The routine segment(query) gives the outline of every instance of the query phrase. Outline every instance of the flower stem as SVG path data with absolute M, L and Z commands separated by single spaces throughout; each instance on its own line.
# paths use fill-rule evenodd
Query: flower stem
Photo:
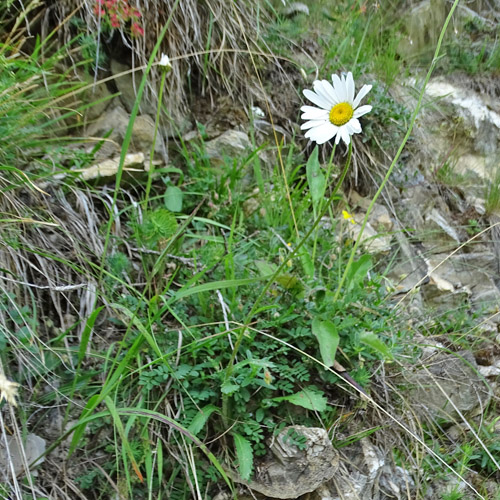
M 167 74 L 167 71 L 162 71 L 162 75 L 158 99 L 157 111 L 156 115 L 154 133 L 150 154 L 150 157 L 147 183 L 145 191 L 145 197 L 143 203 L 143 210 L 146 211 L 148 206 L 150 190 L 151 190 L 154 171 L 154 164 L 153 160 L 160 118 L 162 102 L 163 98 L 163 91 Z
M 337 301 L 354 259 L 355 254 L 361 242 L 361 239 L 370 214 L 376 201 L 387 183 L 398 160 L 410 136 L 418 114 L 421 108 L 425 90 L 437 62 L 439 53 L 446 30 L 454 12 L 460 0 L 455 0 L 446 19 L 440 34 L 435 51 L 434 56 L 428 71 L 418 98 L 417 104 L 411 118 L 409 127 L 383 180 L 380 186 L 372 199 L 362 224 L 360 232 L 352 249 L 345 269 L 332 301 Z
M 349 146 L 347 162 L 337 183 L 325 205 L 319 213 L 311 227 L 306 234 L 291 253 L 276 270 L 271 276 L 254 303 L 250 311 L 245 318 L 244 325 L 239 329 L 237 338 L 228 364 L 225 370 L 224 379 L 225 384 L 232 375 L 235 359 L 249 325 L 261 302 L 267 292 L 277 277 L 287 265 L 287 261 L 297 255 L 299 251 L 305 243 L 314 232 L 321 221 L 322 218 L 330 207 L 336 196 L 338 190 L 342 184 L 347 174 L 350 165 L 352 154 L 352 141 Z M 227 394 L 223 394 L 222 407 L 222 417 L 224 425 L 228 427 L 229 407 L 229 400 L 230 396 Z M 331 161 L 334 159 L 332 155 Z

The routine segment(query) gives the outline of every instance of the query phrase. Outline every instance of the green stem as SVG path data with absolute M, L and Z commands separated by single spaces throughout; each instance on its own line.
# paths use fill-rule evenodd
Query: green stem
M 254 303 L 244 322 L 244 326 L 240 328 L 231 356 L 230 360 L 226 368 L 224 378 L 224 383 L 228 381 L 232 374 L 234 366 L 235 359 L 249 325 L 262 300 L 271 286 L 274 282 L 276 277 L 280 274 L 287 265 L 287 261 L 297 255 L 299 251 L 305 243 L 314 232 L 321 221 L 322 218 L 328 210 L 336 196 L 338 190 L 342 184 L 347 174 L 350 165 L 352 154 L 352 142 L 350 142 L 347 161 L 343 171 L 335 187 L 326 204 L 319 213 L 310 229 L 291 253 L 276 270 L 272 275 Z M 225 427 L 228 425 L 229 407 L 229 395 L 223 393 L 222 410 L 222 416 Z
M 369 206 L 361 227 L 361 230 L 352 249 L 345 269 L 333 299 L 334 303 L 337 301 L 348 274 L 358 248 L 361 242 L 362 235 L 366 226 L 370 214 L 376 201 L 387 183 L 398 160 L 410 136 L 418 114 L 421 108 L 422 103 L 425 90 L 437 62 L 439 53 L 446 30 L 454 12 L 460 0 L 455 0 L 442 28 L 437 44 L 434 56 L 421 89 L 416 107 L 412 115 L 409 127 L 387 172 L 379 188 L 373 198 Z
M 165 84 L 166 77 L 168 72 L 164 67 L 162 75 L 159 94 L 158 101 L 153 140 L 150 153 L 150 157 L 148 175 L 147 183 L 145 191 L 145 196 L 143 204 L 143 211 L 147 210 L 149 200 L 149 196 L 152 185 L 152 181 L 154 172 L 154 163 L 153 161 L 155 148 L 156 144 L 157 134 L 159 126 L 163 96 L 163 91 Z
M 326 191 L 326 182 L 329 180 L 332 168 L 334 155 L 336 150 L 336 143 L 332 150 L 329 162 L 326 176 L 325 189 L 322 195 L 321 202 L 320 200 L 319 209 L 321 213 L 323 205 L 324 195 Z M 312 254 L 312 262 L 314 262 L 317 248 L 318 234 L 320 233 L 316 229 L 314 238 Z M 315 219 L 316 217 L 316 208 L 313 202 L 313 213 Z
M 161 44 L 164 38 L 180 0 L 176 0 L 171 10 L 168 18 L 160 33 L 155 45 L 152 50 L 148 63 L 141 80 L 136 97 L 122 145 L 121 154 L 115 181 L 115 186 L 112 203 L 109 212 L 109 218 L 105 232 L 106 233 L 101 260 L 101 270 L 99 279 L 101 283 L 105 266 L 105 261 L 111 237 L 111 232 L 114 222 L 115 212 L 115 208 L 117 204 L 123 172 L 125 158 L 132 138 L 133 126 L 139 111 L 139 107 L 146 84 L 148 76 L 155 60 Z

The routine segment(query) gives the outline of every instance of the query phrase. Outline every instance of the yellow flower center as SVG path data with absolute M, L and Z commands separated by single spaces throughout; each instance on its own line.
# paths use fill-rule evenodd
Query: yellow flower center
M 341 126 L 349 122 L 349 121 L 353 116 L 354 111 L 351 105 L 346 102 L 345 102 L 334 105 L 330 111 L 329 115 L 329 119 L 331 123 L 337 126 Z

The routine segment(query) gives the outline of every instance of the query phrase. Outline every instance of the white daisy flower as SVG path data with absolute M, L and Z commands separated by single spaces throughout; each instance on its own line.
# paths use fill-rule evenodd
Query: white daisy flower
M 341 139 L 349 146 L 351 135 L 362 131 L 358 118 L 373 110 L 371 105 L 365 105 L 358 107 L 361 101 L 371 89 L 373 85 L 364 85 L 355 98 L 355 87 L 352 73 L 350 72 L 340 77 L 334 74 L 332 76 L 333 86 L 326 80 L 316 80 L 313 84 L 314 92 L 308 89 L 303 91 L 306 98 L 319 107 L 307 106 L 301 106 L 302 113 L 301 118 L 308 121 L 301 125 L 302 130 L 308 129 L 304 136 L 321 145 L 334 137 L 336 145 Z

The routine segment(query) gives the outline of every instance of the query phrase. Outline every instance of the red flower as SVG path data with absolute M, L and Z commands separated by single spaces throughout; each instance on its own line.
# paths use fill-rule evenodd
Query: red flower
M 131 32 L 133 36 L 143 36 L 144 34 L 144 29 L 137 23 L 133 23 L 131 27 Z

